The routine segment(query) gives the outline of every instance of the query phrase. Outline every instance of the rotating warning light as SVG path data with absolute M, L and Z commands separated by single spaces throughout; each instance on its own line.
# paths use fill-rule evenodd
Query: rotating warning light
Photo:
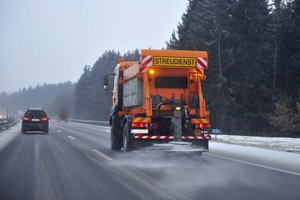
M 155 70 L 154 69 L 150 69 L 149 72 L 150 75 L 154 75 L 155 74 Z

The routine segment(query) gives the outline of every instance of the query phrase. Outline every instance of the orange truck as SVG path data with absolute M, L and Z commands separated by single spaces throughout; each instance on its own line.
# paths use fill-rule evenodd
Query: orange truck
M 65 109 L 61 109 L 63 110 L 58 110 L 56 117 L 58 122 L 65 121 L 63 122 L 68 122 L 68 114 Z
M 127 151 L 131 150 L 137 146 L 159 143 L 186 144 L 199 148 L 201 152 L 208 151 L 208 143 L 210 139 L 210 126 L 209 113 L 206 109 L 206 104 L 202 92 L 201 81 L 206 79 L 204 72 L 208 67 L 208 56 L 206 51 L 162 50 L 141 50 L 141 60 L 133 62 L 124 62 L 120 61 L 115 68 L 114 74 L 114 86 L 112 94 L 112 106 L 110 120 L 111 132 L 110 137 L 111 149 Z M 108 75 L 105 75 L 103 80 L 104 90 L 108 90 Z

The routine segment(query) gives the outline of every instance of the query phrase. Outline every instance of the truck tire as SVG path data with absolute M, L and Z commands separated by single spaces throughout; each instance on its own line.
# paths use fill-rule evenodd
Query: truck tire
M 117 150 L 117 151 L 121 150 L 122 146 L 122 139 L 119 135 L 118 137 L 118 131 L 119 131 L 115 124 L 113 122 L 111 126 L 110 139 L 110 145 L 112 150 Z
M 127 152 L 132 150 L 132 140 L 130 136 L 130 127 L 128 122 L 126 122 L 126 123 L 123 130 L 123 152 Z

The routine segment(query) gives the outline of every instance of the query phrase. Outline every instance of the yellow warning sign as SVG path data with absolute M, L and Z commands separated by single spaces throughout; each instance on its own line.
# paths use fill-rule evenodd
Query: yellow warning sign
M 196 65 L 196 60 L 195 58 L 187 57 L 153 57 L 153 65 L 156 66 L 166 66 L 189 67 L 195 67 Z

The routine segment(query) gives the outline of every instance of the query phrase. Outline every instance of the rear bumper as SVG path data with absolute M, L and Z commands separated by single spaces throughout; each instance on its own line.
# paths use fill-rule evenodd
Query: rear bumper
M 47 124 L 22 124 L 22 130 L 25 131 L 44 131 L 48 130 L 49 125 Z
M 135 135 L 134 134 L 133 139 L 138 140 L 174 140 L 174 136 L 157 136 L 141 135 Z M 205 135 L 203 136 L 182 136 L 182 140 L 184 141 L 189 140 L 210 140 L 211 138 L 211 136 L 209 135 Z
M 154 144 L 162 144 L 169 143 L 173 141 L 174 141 L 174 136 L 158 136 L 140 135 L 133 135 L 133 141 L 142 145 L 139 146 L 146 146 Z M 203 136 L 182 136 L 182 142 L 186 142 L 191 143 L 192 146 L 195 146 L 200 148 L 202 152 L 208 152 L 209 150 L 209 141 L 211 138 L 211 136 L 209 135 L 205 135 Z

